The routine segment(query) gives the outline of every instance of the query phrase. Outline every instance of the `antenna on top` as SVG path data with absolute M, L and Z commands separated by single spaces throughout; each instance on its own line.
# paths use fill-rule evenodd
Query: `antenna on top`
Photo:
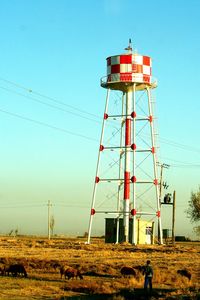
M 127 51 L 132 52 L 132 44 L 131 39 L 129 39 L 129 43 L 128 47 L 125 48 L 125 50 L 129 50 Z

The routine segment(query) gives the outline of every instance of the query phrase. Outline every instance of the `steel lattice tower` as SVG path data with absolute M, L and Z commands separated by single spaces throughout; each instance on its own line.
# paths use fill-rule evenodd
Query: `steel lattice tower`
M 160 242 L 162 245 L 162 231 L 160 210 L 159 187 L 156 150 L 157 150 L 155 139 L 155 119 L 153 109 L 153 102 L 152 89 L 157 88 L 157 82 L 152 76 L 152 61 L 150 57 L 142 55 L 132 52 L 131 41 L 129 41 L 129 46 L 124 50 L 128 51 L 124 54 L 107 57 L 107 75 L 101 79 L 101 86 L 107 89 L 107 93 L 100 142 L 94 186 L 92 200 L 88 233 L 88 244 L 90 242 L 93 220 L 98 213 L 114 214 L 118 223 L 120 216 L 123 216 L 124 239 L 125 243 L 129 241 L 129 219 L 133 218 L 132 243 L 137 245 L 135 230 L 136 232 L 136 218 L 144 215 L 149 218 L 153 218 L 157 219 Z M 115 191 L 111 197 L 106 196 L 105 200 L 108 204 L 111 198 L 112 207 L 101 210 L 98 209 L 100 202 L 105 202 L 102 195 L 97 202 L 97 189 L 100 185 L 104 186 L 105 182 L 113 185 Z M 107 151 L 114 156 L 108 159 L 109 170 L 106 177 L 104 177 L 105 172 L 101 174 L 102 157 Z M 113 96 L 117 94 L 117 102 L 120 103 L 117 114 L 111 106 L 110 113 L 108 106 Z M 119 128 L 114 125 L 114 133 L 109 131 L 109 126 L 118 121 Z M 119 223 L 116 234 L 116 242 L 118 242 L 118 238 Z M 108 133 L 108 138 L 106 141 L 105 134 L 106 128 Z M 117 166 L 117 171 L 114 172 L 114 166 Z

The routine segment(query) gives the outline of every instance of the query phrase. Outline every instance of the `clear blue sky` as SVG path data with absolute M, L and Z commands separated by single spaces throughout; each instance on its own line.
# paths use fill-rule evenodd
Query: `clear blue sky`
M 51 200 L 53 205 L 52 209 L 55 219 L 55 233 L 75 234 L 87 231 L 97 156 L 106 91 L 100 87 L 100 78 L 106 74 L 106 57 L 123 53 L 130 37 L 139 54 L 153 57 L 153 75 L 158 78 L 159 85 L 156 91 L 156 96 L 162 161 L 171 165 L 169 169 L 164 171 L 164 176 L 169 185 L 170 192 L 177 191 L 177 234 L 192 236 L 192 227 L 184 213 L 192 190 L 197 190 L 200 183 L 199 100 L 200 40 L 199 36 L 200 22 L 199 16 L 200 1 L 196 0 L 187 1 L 179 0 L 172 1 L 96 0 L 75 1 L 61 0 L 1 0 L 0 21 L 0 144 L 0 234 L 18 228 L 20 233 L 46 233 L 47 221 L 47 201 Z M 166 227 L 169 221 L 166 217 Z

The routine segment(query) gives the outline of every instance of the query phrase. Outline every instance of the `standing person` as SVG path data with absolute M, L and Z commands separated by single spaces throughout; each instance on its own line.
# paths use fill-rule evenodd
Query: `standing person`
M 145 291 L 148 291 L 148 286 L 151 294 L 152 291 L 152 284 L 153 272 L 153 268 L 152 268 L 150 260 L 147 260 L 146 265 L 144 268 L 144 276 L 145 274 L 144 283 L 144 287 Z

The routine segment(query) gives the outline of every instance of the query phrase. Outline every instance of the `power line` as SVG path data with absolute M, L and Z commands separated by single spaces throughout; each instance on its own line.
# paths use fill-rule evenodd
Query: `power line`
M 38 125 L 42 126 L 68 134 L 75 136 L 76 136 L 89 140 L 93 141 L 98 142 L 98 140 L 94 138 L 84 135 L 70 131 L 67 130 L 62 128 L 57 127 L 41 121 L 38 121 L 34 119 L 23 116 L 22 115 L 7 111 L 7 110 L 0 109 L 0 112 L 17 118 L 30 122 L 34 123 Z M 192 163 L 181 162 L 180 164 L 174 164 L 170 165 L 173 167 L 180 168 L 199 168 L 200 166 L 200 164 L 196 164 Z M 177 160 L 166 158 L 165 159 L 173 161 L 177 162 L 175 161 Z M 163 143 L 165 143 L 164 141 Z M 174 147 L 176 147 L 175 145 Z
M 51 101 L 64 106 L 68 107 L 85 114 L 95 117 L 99 119 L 99 116 L 98 116 L 87 111 L 83 110 L 71 105 L 67 104 L 64 102 L 58 100 L 54 98 L 43 94 L 33 90 L 33 89 L 25 87 L 19 84 L 6 79 L 0 77 L 0 80 L 10 84 L 14 86 L 23 90 L 24 90 L 29 93 L 34 94 L 40 97 L 45 98 Z
M 100 119 L 100 117 L 87 111 L 83 110 L 71 105 L 67 104 L 52 97 L 43 94 L 33 90 L 33 89 L 25 87 L 24 86 L 9 80 L 0 77 L 0 80 L 14 86 L 27 92 L 35 95 L 49 100 L 55 103 L 71 108 L 84 114 L 86 114 L 94 117 Z M 38 102 L 61 111 L 75 115 L 79 117 L 87 119 L 94 122 L 101 123 L 101 122 L 93 119 L 82 116 L 79 114 L 74 113 L 48 103 L 43 101 L 14 91 L 7 88 L 3 87 L 0 86 L 0 88 L 27 98 L 34 101 Z M 6 111 L 0 110 L 0 111 L 11 115 L 28 121 L 34 122 L 41 125 L 57 130 L 62 131 L 69 134 L 79 136 L 88 139 L 93 140 L 97 140 L 83 135 L 74 133 L 70 131 L 53 126 L 43 122 L 38 121 L 22 116 Z M 176 142 L 165 138 L 159 137 L 160 142 L 171 146 L 177 148 L 189 151 L 200 153 L 200 149 Z
M 4 113 L 11 116 L 21 119 L 37 124 L 43 126 L 59 131 L 75 136 L 77 136 L 85 139 L 90 140 L 97 142 L 99 140 L 93 139 L 95 138 L 90 137 L 80 134 L 70 131 L 67 130 L 62 128 L 57 127 L 53 125 L 51 125 L 47 123 L 35 120 L 31 118 L 26 117 L 18 114 L 1 109 L 0 108 L 0 112 Z
M 159 137 L 159 139 L 160 143 L 161 143 L 172 146 L 172 147 L 181 149 L 187 151 L 195 152 L 200 154 L 200 148 L 191 147 L 191 146 L 185 144 L 179 143 L 176 142 L 165 138 Z M 144 136 L 148 137 L 148 135 L 143 133 L 143 137 Z
M 188 145 L 183 144 L 175 142 L 171 140 L 169 140 L 165 138 L 160 138 L 160 142 L 163 143 L 170 145 L 174 147 L 189 151 L 200 153 L 200 149 L 198 148 L 192 147 Z
M 28 205 L 22 205 L 8 206 L 0 206 L 0 209 L 8 209 L 13 208 L 11 209 L 22 208 L 32 208 L 36 207 L 34 208 L 39 207 L 44 207 L 47 205 L 30 205 L 26 204 Z
M 24 204 L 17 203 L 13 204 L 7 205 L 2 204 L 0 205 L 0 209 L 8 209 L 12 208 L 10 209 L 25 208 L 33 208 L 42 207 L 46 207 L 46 204 Z M 89 204 L 88 206 L 82 205 L 76 204 L 78 205 L 70 204 L 61 204 L 57 203 L 55 204 L 51 204 L 52 207 L 60 207 L 77 208 L 83 208 L 87 209 L 89 208 Z
M 162 157 L 162 159 L 163 159 L 177 163 L 178 164 L 170 164 L 170 166 L 175 167 L 189 167 L 187 168 L 193 167 L 191 168 L 195 167 L 199 168 L 200 167 L 200 163 L 198 161 L 197 163 L 193 162 L 189 162 L 176 160 L 165 157 Z
M 193 164 L 189 165 L 185 164 L 186 165 L 182 164 L 184 165 L 179 164 L 181 165 L 176 164 L 178 165 L 169 165 L 176 168 L 200 168 L 200 164 L 198 165 L 191 165 Z
M 0 112 L 17 118 L 30 122 L 34 123 L 38 125 L 42 126 L 68 134 L 75 136 L 76 136 L 89 140 L 93 141 L 98 142 L 98 140 L 94 138 L 84 135 L 77 133 L 61 128 L 49 124 L 41 121 L 38 121 L 34 119 L 28 117 L 22 116 L 22 115 L 7 111 L 7 110 L 0 109 Z M 196 164 L 192 163 L 182 162 L 167 158 L 165 158 L 165 159 L 177 162 L 180 162 L 180 164 L 171 164 L 172 167 L 179 168 L 200 168 L 200 164 Z M 187 148 L 186 144 L 185 146 L 184 144 L 185 148 Z M 173 146 L 176 147 L 176 145 Z M 191 149 L 188 150 L 191 151 Z M 165 143 L 164 141 L 163 143 Z
M 44 105 L 60 111 L 63 111 L 65 113 L 71 114 L 81 118 L 86 119 L 93 122 L 100 123 L 102 122 L 95 120 L 88 117 L 83 116 L 74 112 L 69 111 L 65 109 L 59 107 L 52 104 L 50 104 L 41 100 L 34 98 L 30 96 L 25 95 L 21 93 L 17 92 L 7 88 L 0 86 L 0 88 L 8 92 L 10 92 L 28 99 L 33 101 Z

